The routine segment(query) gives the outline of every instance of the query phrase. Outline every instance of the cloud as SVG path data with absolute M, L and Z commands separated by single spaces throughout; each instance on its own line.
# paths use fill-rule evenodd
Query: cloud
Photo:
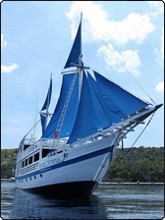
M 1 73 L 9 73 L 16 69 L 17 67 L 18 69 L 18 65 L 14 63 L 11 63 L 9 66 L 1 65 Z M 4 36 L 5 35 L 1 34 L 1 47 L 2 49 L 6 47 L 7 45 L 7 41 L 5 41 Z
M 116 21 L 108 18 L 107 12 L 97 3 L 90 1 L 74 1 L 71 6 L 70 10 L 66 13 L 67 17 L 71 20 L 71 31 L 72 37 L 74 36 L 77 28 L 77 20 L 80 16 L 81 11 L 83 14 L 83 40 L 86 41 L 100 40 L 101 39 L 107 41 L 113 40 L 119 44 L 123 44 L 129 41 L 136 41 L 139 43 L 143 41 L 147 36 L 150 33 L 154 31 L 154 27 L 150 20 L 150 16 L 147 14 L 130 13 L 127 17 L 120 21 Z
M 108 65 L 112 67 L 113 67 L 114 70 L 120 73 L 128 71 L 136 77 L 140 75 L 140 72 L 138 68 L 140 67 L 141 63 L 139 56 L 137 51 L 130 50 L 126 50 L 121 52 L 116 51 L 110 43 L 108 46 L 103 46 L 98 49 L 98 53 L 99 55 L 103 55 L 107 64 Z
M 164 3 L 161 1 L 148 1 L 148 4 L 151 10 L 150 16 L 153 17 L 159 16 L 160 14 L 164 13 Z
M 1 72 L 4 73 L 9 73 L 16 69 L 17 67 L 18 69 L 18 65 L 14 63 L 13 63 L 8 66 L 1 65 Z
M 5 41 L 4 36 L 5 35 L 1 34 L 1 48 L 5 48 L 7 45 L 7 41 Z
M 109 21 L 108 24 L 109 22 L 108 35 L 107 33 L 108 40 L 113 40 L 118 42 L 116 43 L 126 43 L 129 41 L 135 41 L 139 43 L 141 43 L 147 36 L 150 33 L 154 30 L 154 26 L 152 24 L 148 15 L 141 15 L 137 13 L 131 13 L 126 18 L 121 21 L 115 22 L 117 21 Z
M 160 93 L 164 93 L 164 81 L 159 81 L 156 86 L 155 88 L 155 92 L 156 91 Z
M 161 53 L 163 60 L 164 58 L 164 27 L 162 27 L 162 31 L 161 42 Z

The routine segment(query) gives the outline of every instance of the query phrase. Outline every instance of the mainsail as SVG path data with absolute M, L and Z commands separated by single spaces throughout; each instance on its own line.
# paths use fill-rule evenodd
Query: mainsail
M 50 82 L 50 83 L 47 95 L 43 106 L 40 112 L 41 122 L 42 129 L 42 133 L 43 133 L 47 125 L 47 120 L 49 113 L 48 114 L 48 109 L 50 104 L 52 91 L 52 77 L 51 75 Z

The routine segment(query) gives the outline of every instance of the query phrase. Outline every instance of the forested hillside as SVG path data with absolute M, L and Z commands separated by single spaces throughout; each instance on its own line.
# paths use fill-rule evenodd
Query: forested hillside
M 1 149 L 1 178 L 10 178 L 12 175 L 12 169 L 15 169 L 16 163 L 17 153 L 17 149 Z
M 164 182 L 164 147 L 140 147 L 138 148 L 126 148 L 122 151 L 121 149 L 117 149 L 113 157 L 113 159 L 107 174 L 104 179 L 106 181 L 134 181 L 132 182 L 140 181 L 145 182 L 145 180 L 143 176 L 139 173 L 135 167 L 130 161 L 127 156 L 130 155 L 129 158 L 131 158 L 146 176 L 152 180 L 150 181 L 157 182 Z M 2 149 L 1 152 L 1 178 L 10 178 L 12 175 L 12 169 L 15 168 L 16 159 L 17 155 L 17 149 Z M 128 155 L 125 153 L 129 151 Z M 126 154 L 124 158 L 122 157 Z
M 144 182 L 146 181 L 140 172 L 136 171 L 139 167 L 143 174 L 148 177 L 151 181 L 156 182 L 164 182 L 164 147 L 140 147 L 138 148 L 126 148 L 122 151 L 121 149 L 117 149 L 113 157 L 111 165 L 105 178 L 106 181 L 128 181 L 133 182 L 140 181 Z

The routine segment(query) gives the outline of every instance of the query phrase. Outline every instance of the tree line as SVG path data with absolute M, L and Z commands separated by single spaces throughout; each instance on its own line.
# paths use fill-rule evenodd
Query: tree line
M 122 181 L 131 182 L 144 182 L 148 179 L 149 179 L 153 182 L 164 182 L 164 147 L 144 147 L 142 146 L 137 148 L 135 147 L 131 148 L 117 149 L 113 156 L 113 158 L 108 171 L 104 179 L 106 181 L 112 181 L 118 182 Z M 144 176 L 146 177 L 148 178 L 144 178 Z
M 112 158 L 112 161 L 109 168 L 107 173 L 104 179 L 104 181 L 118 182 L 122 181 L 137 182 L 137 181 L 144 182 L 146 181 L 143 176 L 138 169 L 153 182 L 164 182 L 164 147 L 146 147 L 140 146 L 142 147 L 127 148 L 121 149 L 117 149 Z M 1 178 L 10 178 L 13 174 L 12 170 L 15 169 L 16 163 L 17 153 L 17 149 L 1 149 Z

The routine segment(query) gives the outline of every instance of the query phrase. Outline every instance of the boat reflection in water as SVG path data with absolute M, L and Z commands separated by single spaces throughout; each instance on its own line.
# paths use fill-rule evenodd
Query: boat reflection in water
M 85 199 L 75 199 L 69 200 L 56 199 L 50 196 L 36 194 L 29 192 L 16 188 L 15 191 L 15 196 L 13 202 L 12 218 L 19 219 L 26 219 L 30 218 L 39 219 L 107 219 L 108 214 L 102 202 L 97 195 L 91 195 L 89 198 Z

